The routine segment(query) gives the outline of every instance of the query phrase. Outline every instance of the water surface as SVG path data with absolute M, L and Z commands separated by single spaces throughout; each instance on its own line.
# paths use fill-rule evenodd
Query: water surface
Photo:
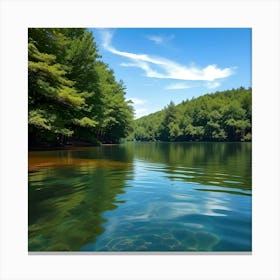
M 251 226 L 252 195 L 251 186 L 251 143 L 127 143 L 129 144 L 53 151 L 29 152 L 29 251 L 100 251 L 159 252 L 252 251 L 251 237 L 252 233 Z

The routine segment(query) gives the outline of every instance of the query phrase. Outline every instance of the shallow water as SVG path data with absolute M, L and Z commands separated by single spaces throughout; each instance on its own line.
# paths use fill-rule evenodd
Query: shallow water
M 251 143 L 127 143 L 129 144 L 74 149 L 59 151 L 29 152 L 29 251 L 128 251 L 132 252 L 209 251 L 251 251 L 251 218 L 252 214 L 251 167 Z

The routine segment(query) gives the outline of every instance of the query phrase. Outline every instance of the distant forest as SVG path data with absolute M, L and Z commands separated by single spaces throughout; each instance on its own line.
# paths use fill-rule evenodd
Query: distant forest
M 107 64 L 103 62 L 92 34 L 89 30 L 82 28 L 29 28 L 28 33 L 28 123 L 29 147 L 77 145 L 108 143 L 119 143 L 122 139 L 142 141 L 251 141 L 252 89 L 239 88 L 202 96 L 195 99 L 187 100 L 177 106 L 172 102 L 162 110 L 133 121 L 134 113 L 132 103 L 125 98 L 125 86 L 123 81 L 117 81 L 112 70 Z
M 116 81 L 113 70 L 105 63 L 101 59 L 92 33 L 86 29 L 80 28 L 29 28 L 28 33 L 28 109 L 29 146 L 62 146 L 68 143 L 89 143 L 93 144 L 104 143 L 117 143 L 131 132 L 133 119 L 133 109 L 130 101 L 125 100 L 125 87 L 122 81 Z
M 184 101 L 176 106 L 172 101 L 167 107 L 160 111 L 138 119 L 134 123 L 134 130 L 129 137 L 130 140 L 145 141 L 153 141 L 157 140 L 164 141 L 251 141 L 252 137 L 251 133 L 252 123 L 252 92 L 251 88 L 246 89 L 240 86 L 240 88 L 219 92 L 212 94 L 207 94 L 197 98 Z

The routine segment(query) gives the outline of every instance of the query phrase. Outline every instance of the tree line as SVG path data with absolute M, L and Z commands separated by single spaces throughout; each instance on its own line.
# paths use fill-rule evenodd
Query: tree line
M 83 28 L 29 28 L 28 33 L 28 118 L 29 146 L 44 145 L 63 145 L 77 141 L 94 144 L 101 143 L 117 143 L 131 132 L 133 119 L 133 109 L 130 102 L 125 99 L 125 87 L 123 81 L 116 81 L 113 70 L 101 60 L 92 32 Z
M 160 111 L 138 119 L 134 123 L 134 131 L 128 137 L 129 140 L 144 141 L 154 141 L 158 140 L 163 141 L 251 141 L 252 113 L 252 92 L 251 88 L 240 87 L 240 88 L 218 92 L 212 94 L 208 94 L 189 100 L 184 101 L 176 106 L 171 100 L 170 104 Z
M 84 28 L 29 28 L 28 33 L 28 118 L 29 146 L 63 146 L 67 144 L 78 144 L 118 143 L 123 139 L 143 141 L 251 141 L 251 135 L 252 93 L 250 88 L 239 88 L 210 94 L 184 101 L 177 105 L 172 102 L 162 110 L 133 121 L 134 114 L 131 100 L 127 101 L 125 97 L 125 86 L 123 81 L 117 81 L 113 71 L 101 58 L 92 32 Z

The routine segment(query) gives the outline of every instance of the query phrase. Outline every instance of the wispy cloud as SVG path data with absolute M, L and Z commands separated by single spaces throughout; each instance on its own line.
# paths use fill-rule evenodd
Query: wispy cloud
M 146 100 L 135 97 L 131 98 L 127 98 L 126 101 L 131 101 L 133 103 L 132 105 L 134 108 L 135 117 L 136 119 L 141 117 L 147 114 L 148 114 L 149 110 L 148 109 L 143 107 L 144 104 L 146 104 Z
M 181 82 L 179 83 L 174 83 L 169 85 L 165 87 L 165 89 L 170 90 L 178 90 L 191 88 L 191 86 L 185 83 Z
M 220 82 L 214 81 L 216 82 L 208 82 L 204 85 L 209 89 L 213 89 L 219 87 L 221 85 Z
M 157 44 L 162 44 L 163 42 L 163 38 L 159 36 L 148 36 L 148 39 L 152 41 Z
M 174 38 L 174 35 L 167 36 L 161 35 L 152 35 L 147 37 L 148 39 L 156 44 L 161 45 L 166 43 L 170 41 Z
M 142 105 L 146 103 L 146 101 L 142 99 L 138 98 L 129 98 L 128 100 L 132 101 L 134 103 L 132 104 L 138 105 Z
M 102 36 L 102 44 L 104 48 L 108 51 L 112 53 L 129 59 L 131 63 L 122 63 L 121 66 L 132 67 L 137 67 L 143 70 L 146 76 L 153 78 L 170 79 L 183 80 L 185 81 L 190 80 L 213 81 L 217 79 L 229 77 L 233 74 L 233 68 L 231 67 L 222 69 L 218 68 L 215 64 L 209 65 L 203 68 L 192 66 L 190 67 L 179 64 L 171 60 L 160 57 L 153 56 L 145 54 L 139 54 L 117 50 L 111 43 L 113 33 L 108 30 L 102 30 L 101 34 Z
M 136 119 L 148 114 L 148 109 L 146 108 L 137 108 L 139 109 L 135 109 L 135 117 Z

